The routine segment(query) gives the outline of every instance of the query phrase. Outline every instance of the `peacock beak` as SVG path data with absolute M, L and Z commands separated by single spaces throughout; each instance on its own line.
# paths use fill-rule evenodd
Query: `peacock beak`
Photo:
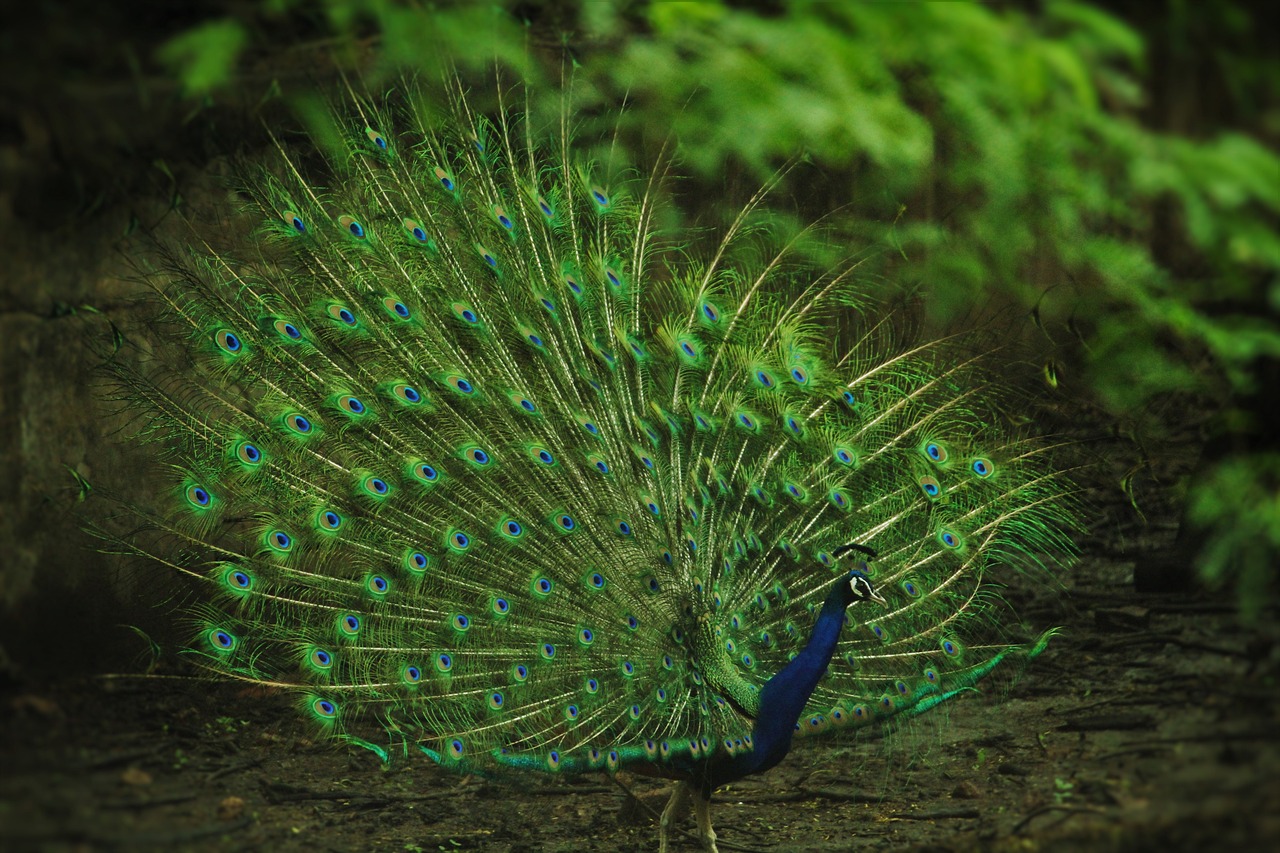
M 869 600 L 876 602 L 886 609 L 888 609 L 889 605 L 888 601 L 881 595 L 873 589 L 870 593 Z

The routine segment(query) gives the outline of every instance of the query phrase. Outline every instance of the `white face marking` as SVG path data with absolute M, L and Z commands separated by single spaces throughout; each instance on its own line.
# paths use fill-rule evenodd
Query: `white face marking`
M 859 600 L 866 600 L 871 598 L 874 594 L 873 590 L 869 582 L 865 577 L 859 576 L 853 576 L 850 581 L 851 588 Z

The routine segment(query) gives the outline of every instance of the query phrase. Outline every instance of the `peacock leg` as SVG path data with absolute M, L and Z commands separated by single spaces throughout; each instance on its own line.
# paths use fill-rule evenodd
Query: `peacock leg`
M 711 853 L 718 853 L 716 842 L 717 836 L 711 825 L 711 816 L 710 811 L 711 801 L 709 792 L 701 793 L 695 799 L 695 812 L 699 836 L 705 849 Z
M 659 853 L 669 853 L 669 838 L 671 825 L 677 821 L 692 790 L 690 784 L 685 781 L 680 781 L 676 785 L 670 798 L 662 813 L 660 821 L 660 846 Z

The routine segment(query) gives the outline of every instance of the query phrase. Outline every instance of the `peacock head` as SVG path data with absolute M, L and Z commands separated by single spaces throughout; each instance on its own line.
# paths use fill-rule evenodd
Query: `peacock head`
M 849 590 L 849 599 L 846 603 L 847 606 L 857 602 L 870 601 L 876 602 L 887 608 L 889 602 L 882 596 L 876 592 L 868 576 L 858 568 L 850 571 L 848 578 Z

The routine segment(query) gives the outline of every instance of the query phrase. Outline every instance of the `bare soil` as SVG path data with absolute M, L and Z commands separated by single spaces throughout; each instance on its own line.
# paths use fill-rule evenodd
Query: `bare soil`
M 1064 632 L 1011 686 L 994 685 L 926 716 L 909 730 L 852 744 L 800 743 L 781 767 L 718 792 L 712 811 L 722 850 L 1064 851 L 1280 850 L 1280 645 L 1275 613 L 1261 625 L 1241 627 L 1231 600 L 1199 594 L 1135 595 L 1126 564 L 1095 556 L 1071 571 L 1069 592 L 1029 591 L 1021 609 L 1033 621 L 1063 624 Z M 172 850 L 645 851 L 657 848 L 656 811 L 665 803 L 665 783 L 631 775 L 558 778 L 538 775 L 516 783 L 455 776 L 420 758 L 383 764 L 370 752 L 310 741 L 287 698 L 180 678 L 126 677 L 9 686 L 1 697 L 0 849 L 10 851 Z M 689 835 L 675 839 L 675 850 L 700 849 Z

